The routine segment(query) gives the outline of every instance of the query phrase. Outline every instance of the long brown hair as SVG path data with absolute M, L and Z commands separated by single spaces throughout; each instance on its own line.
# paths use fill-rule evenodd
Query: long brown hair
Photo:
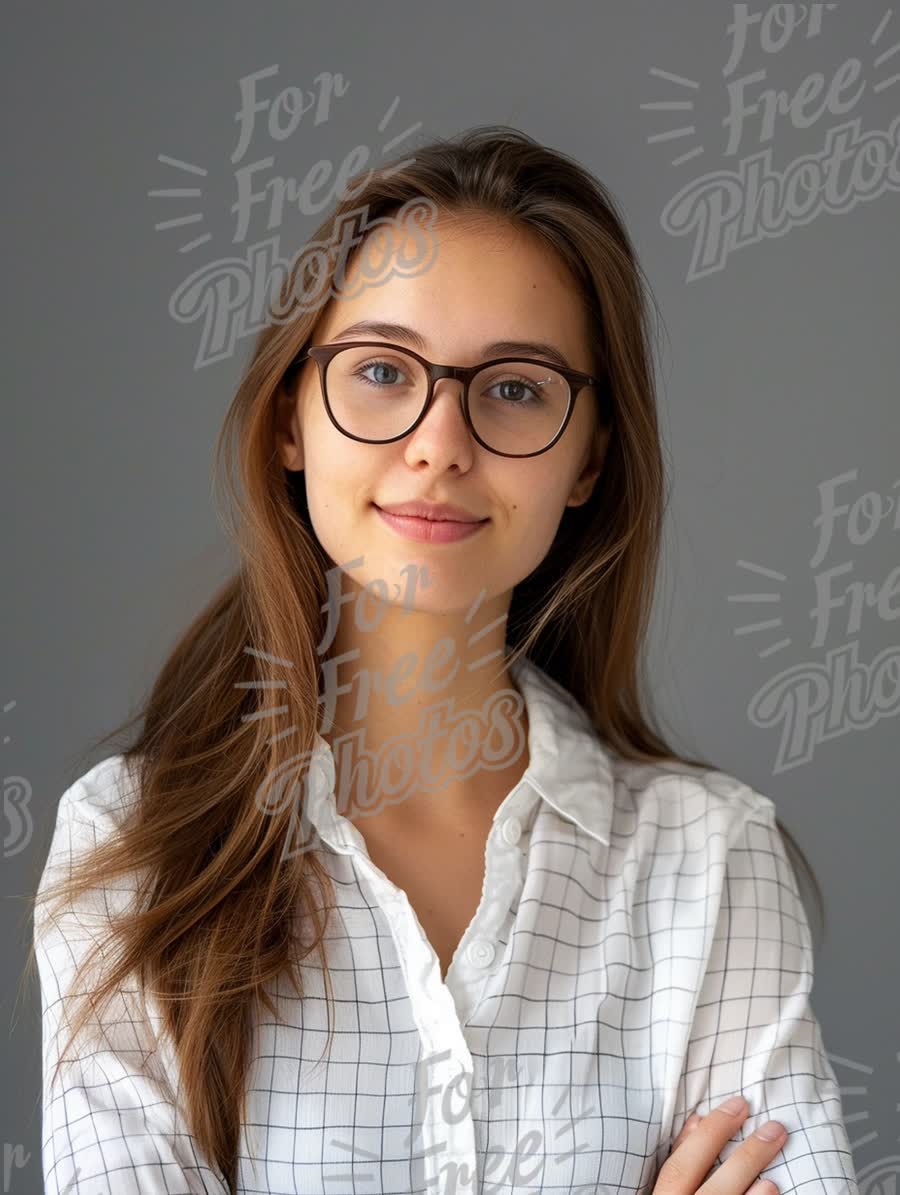
M 240 567 L 177 640 L 143 707 L 93 747 L 144 723 L 123 752 L 139 796 L 119 834 L 99 846 L 65 883 L 41 895 L 65 905 L 98 883 L 125 873 L 140 875 L 139 902 L 110 931 L 118 947 L 115 963 L 93 991 L 91 1004 L 103 1002 L 133 972 L 160 1003 L 179 1058 L 188 1121 L 199 1146 L 234 1191 L 255 1013 L 261 1003 L 278 1016 L 265 987 L 286 971 L 299 994 L 296 959 L 317 951 L 332 996 L 322 942 L 333 894 L 325 868 L 313 851 L 282 857 L 292 809 L 263 814 L 256 796 L 267 778 L 315 744 L 328 558 L 314 536 L 305 501 L 302 475 L 283 470 L 274 447 L 276 409 L 296 354 L 308 344 L 319 313 L 308 304 L 293 318 L 269 323 L 260 333 L 217 442 L 217 468 L 235 508 L 230 532 L 240 551 Z M 506 126 L 484 126 L 416 148 L 414 160 L 382 166 L 357 191 L 346 194 L 312 239 L 327 244 L 339 219 L 364 209 L 370 222 L 397 213 L 406 202 L 423 198 L 451 216 L 498 219 L 535 234 L 566 263 L 582 294 L 614 407 L 613 427 L 600 476 L 586 504 L 565 509 L 556 538 L 541 565 L 514 590 L 508 617 L 509 662 L 526 654 L 582 703 L 603 741 L 627 759 L 651 762 L 669 760 L 706 770 L 716 765 L 673 752 L 651 720 L 643 657 L 667 497 L 654 385 L 648 287 L 615 201 L 605 187 L 575 161 Z M 281 294 L 302 297 L 323 282 L 303 256 Z M 269 732 L 286 701 L 297 727 L 292 741 Z M 274 672 L 265 657 L 292 662 L 277 674 L 282 688 L 253 685 Z M 821 892 L 797 845 L 778 824 L 798 863 L 808 871 L 821 909 Z M 86 1022 L 88 1007 L 82 1007 L 67 1047 Z M 306 935 L 293 937 L 299 909 Z

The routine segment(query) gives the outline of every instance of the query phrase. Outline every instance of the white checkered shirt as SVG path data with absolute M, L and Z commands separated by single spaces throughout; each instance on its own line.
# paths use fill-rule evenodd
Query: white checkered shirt
M 249 1075 L 249 1110 L 240 1135 L 238 1190 L 243 1193 L 499 1195 L 650 1192 L 673 1140 L 692 1111 L 704 1114 L 734 1092 L 747 1096 L 751 1112 L 716 1160 L 719 1165 L 754 1128 L 771 1118 L 783 1122 L 790 1136 L 762 1177 L 774 1180 L 782 1195 L 858 1195 L 838 1088 L 812 1007 L 813 957 L 808 923 L 769 800 L 727 774 L 673 764 L 633 764 L 602 744 L 570 695 L 527 659 L 511 669 L 529 713 L 529 767 L 497 810 L 487 842 L 482 900 L 457 947 L 446 978 L 405 894 L 370 861 L 363 838 L 336 806 L 332 749 L 319 737 L 319 756 L 333 789 L 308 809 L 337 897 L 325 938 L 336 1002 L 335 1039 L 326 1059 L 326 989 L 314 953 L 299 965 L 305 997 L 299 1001 L 285 978 L 270 987 L 283 1023 L 261 1015 Z M 43 1171 L 48 1195 L 226 1193 L 225 1183 L 187 1130 L 177 1065 L 157 1010 L 129 986 L 104 1013 L 100 1035 L 51 1088 L 61 1001 L 92 928 L 134 891 L 123 883 L 97 886 L 93 902 L 68 910 L 37 943 L 43 1022 Z M 121 756 L 111 756 L 87 772 L 62 796 L 42 885 L 80 853 L 113 832 L 131 790 Z

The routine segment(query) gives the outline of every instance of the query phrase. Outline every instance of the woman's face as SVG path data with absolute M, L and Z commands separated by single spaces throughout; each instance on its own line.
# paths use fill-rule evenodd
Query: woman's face
M 417 585 L 413 605 L 423 612 L 465 612 L 481 594 L 488 600 L 507 594 L 536 568 L 548 552 L 566 506 L 585 503 L 599 473 L 609 430 L 597 437 L 595 397 L 591 389 L 582 390 L 562 438 L 544 454 L 518 459 L 493 454 L 472 439 L 460 405 L 461 384 L 449 378 L 438 381 L 428 415 L 407 438 L 387 444 L 365 444 L 346 437 L 332 423 L 324 407 L 316 363 L 306 360 L 292 394 L 285 396 L 279 421 L 278 450 L 285 468 L 304 471 L 310 517 L 316 536 L 329 557 L 341 567 L 361 556 L 362 563 L 344 570 L 362 586 L 380 579 L 387 588 L 370 591 L 409 604 L 408 567 L 427 568 L 428 586 Z M 594 369 L 586 316 L 573 279 L 554 253 L 536 239 L 508 225 L 461 223 L 445 215 L 433 224 L 436 252 L 430 266 L 418 276 L 391 274 L 385 282 L 330 300 L 310 344 L 329 344 L 358 320 L 373 320 L 405 326 L 417 332 L 423 343 L 358 331 L 346 339 L 385 341 L 415 350 L 433 362 L 471 365 L 501 354 L 485 350 L 493 341 L 539 341 L 554 345 L 572 368 L 589 373 Z M 376 507 L 417 499 L 455 504 L 489 521 L 470 537 L 451 543 L 418 542 L 403 537 L 384 522 Z

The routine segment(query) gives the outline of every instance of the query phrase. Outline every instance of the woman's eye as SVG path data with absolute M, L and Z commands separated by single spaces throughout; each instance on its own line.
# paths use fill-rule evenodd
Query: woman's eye
M 513 405 L 525 405 L 540 399 L 531 384 L 521 379 L 510 378 L 494 382 L 487 393 L 500 400 Z
M 398 367 L 387 362 L 382 362 L 379 361 L 366 364 L 359 371 L 362 376 L 370 371 L 375 371 L 375 376 L 366 378 L 379 384 L 388 385 L 395 384 L 399 379 L 400 371 Z

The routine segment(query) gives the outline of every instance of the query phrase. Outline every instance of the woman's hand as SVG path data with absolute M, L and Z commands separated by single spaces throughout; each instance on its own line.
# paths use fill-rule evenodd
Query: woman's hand
M 743 1097 L 734 1096 L 704 1117 L 692 1114 L 673 1144 L 668 1158 L 661 1168 L 652 1195 L 778 1195 L 779 1187 L 769 1180 L 756 1181 L 761 1171 L 769 1165 L 783 1146 L 788 1134 L 779 1122 L 771 1121 L 761 1126 L 749 1137 L 710 1175 L 711 1168 L 723 1147 L 735 1134 L 749 1112 L 749 1106 Z M 777 1129 L 775 1137 L 767 1138 L 761 1134 L 772 1128 Z M 729 1107 L 731 1100 L 736 1101 L 735 1107 Z

